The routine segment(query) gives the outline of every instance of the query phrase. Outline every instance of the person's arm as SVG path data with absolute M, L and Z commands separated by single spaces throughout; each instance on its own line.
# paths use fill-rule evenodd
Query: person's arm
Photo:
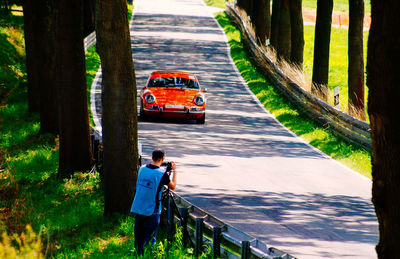
M 177 171 L 176 167 L 177 168 L 176 164 L 172 161 L 171 162 L 171 167 L 173 171 L 171 172 L 173 172 L 172 176 L 172 180 L 169 182 L 168 187 L 172 190 L 174 190 L 176 188 L 177 182 Z

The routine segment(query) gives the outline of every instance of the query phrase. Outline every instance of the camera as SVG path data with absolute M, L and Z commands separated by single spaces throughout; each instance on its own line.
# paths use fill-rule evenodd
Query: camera
M 171 162 L 163 162 L 161 166 L 166 167 L 166 172 L 170 173 L 172 169 L 172 166 Z

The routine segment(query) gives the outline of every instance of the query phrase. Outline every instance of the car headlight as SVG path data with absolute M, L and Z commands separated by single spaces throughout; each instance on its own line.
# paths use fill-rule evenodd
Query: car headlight
M 194 100 L 194 103 L 199 106 L 203 105 L 205 101 L 204 97 L 200 96 L 196 96 Z
M 154 103 L 156 98 L 155 97 L 153 94 L 148 94 L 145 98 L 146 102 L 149 104 L 150 104 Z

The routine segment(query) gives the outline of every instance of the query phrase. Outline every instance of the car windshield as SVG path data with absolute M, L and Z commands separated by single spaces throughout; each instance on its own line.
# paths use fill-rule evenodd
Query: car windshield
M 189 79 L 178 77 L 158 77 L 150 80 L 148 87 L 160 88 L 169 87 L 184 88 L 195 89 L 199 89 L 199 85 L 197 81 Z

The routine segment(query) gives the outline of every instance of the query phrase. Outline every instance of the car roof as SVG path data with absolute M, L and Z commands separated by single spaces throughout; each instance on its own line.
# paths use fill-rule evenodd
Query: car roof
M 166 70 L 164 71 L 155 71 L 151 73 L 150 78 L 163 77 L 180 77 L 184 78 L 195 79 L 197 82 L 197 78 L 194 73 L 182 71 L 172 71 Z
M 151 73 L 151 75 L 160 74 L 180 74 L 191 75 L 195 75 L 194 73 L 183 71 L 166 70 L 161 70 L 159 71 L 155 71 Z

